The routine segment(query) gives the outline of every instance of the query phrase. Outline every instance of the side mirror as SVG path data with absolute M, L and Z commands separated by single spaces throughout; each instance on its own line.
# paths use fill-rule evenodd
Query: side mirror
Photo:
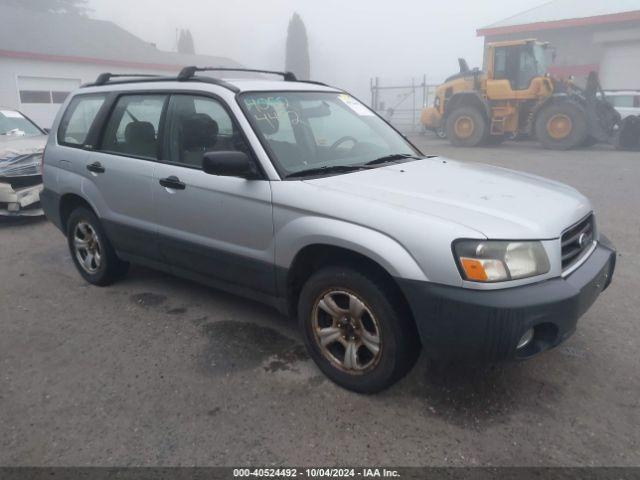
M 248 179 L 259 179 L 260 175 L 255 163 L 246 153 L 238 151 L 215 151 L 204 153 L 203 158 L 202 167 L 204 172 L 211 175 L 237 177 Z

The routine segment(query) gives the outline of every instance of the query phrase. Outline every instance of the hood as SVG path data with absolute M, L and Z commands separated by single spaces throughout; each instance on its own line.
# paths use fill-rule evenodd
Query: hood
M 40 175 L 40 161 L 47 139 L 47 135 L 29 136 L 0 135 L 0 177 L 10 177 L 36 175 Z
M 375 169 L 305 181 L 320 187 L 367 199 L 373 204 L 381 203 L 458 223 L 495 239 L 549 239 L 559 237 L 562 231 L 588 214 L 592 210 L 589 201 L 572 187 L 537 176 L 482 164 L 453 161 L 442 157 L 391 165 Z

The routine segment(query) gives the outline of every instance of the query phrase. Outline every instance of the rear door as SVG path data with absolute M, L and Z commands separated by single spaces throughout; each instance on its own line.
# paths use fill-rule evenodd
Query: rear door
M 97 146 L 87 159 L 84 171 L 88 182 L 95 191 L 95 197 L 101 200 L 101 218 L 112 242 L 118 252 L 143 259 L 159 260 L 160 256 L 155 235 L 152 182 L 154 165 L 158 159 L 161 121 L 168 98 L 168 94 L 141 94 L 134 93 L 120 95 L 112 100 Z
M 272 208 L 270 184 L 268 180 L 248 180 L 240 178 L 216 176 L 205 173 L 202 169 L 202 155 L 209 151 L 243 151 L 251 156 L 249 145 L 222 101 L 213 97 L 185 94 L 175 94 L 171 98 L 167 112 L 163 155 L 154 172 L 153 192 L 161 253 L 178 273 L 190 273 L 272 295 L 275 290 Z M 172 181 L 175 187 L 168 186 Z

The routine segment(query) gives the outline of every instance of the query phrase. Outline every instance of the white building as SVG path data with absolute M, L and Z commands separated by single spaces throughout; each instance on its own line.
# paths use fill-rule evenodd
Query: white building
M 198 55 L 188 55 L 158 50 L 155 46 L 140 39 L 111 22 L 92 19 L 80 15 L 45 13 L 4 6 L 0 6 L 0 17 L 2 25 L 0 29 L 0 106 L 18 109 L 44 128 L 50 127 L 60 105 L 69 93 L 82 84 L 94 81 L 101 72 L 122 73 L 144 73 L 168 75 L 175 74 L 185 65 L 238 67 L 239 64 L 227 58 Z

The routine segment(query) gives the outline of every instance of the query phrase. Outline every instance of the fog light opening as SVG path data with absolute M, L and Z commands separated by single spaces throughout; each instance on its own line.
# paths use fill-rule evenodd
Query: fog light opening
M 524 333 L 518 342 L 516 349 L 518 350 L 522 349 L 528 345 L 530 344 L 533 339 L 534 335 L 534 330 L 535 329 L 531 328 Z

